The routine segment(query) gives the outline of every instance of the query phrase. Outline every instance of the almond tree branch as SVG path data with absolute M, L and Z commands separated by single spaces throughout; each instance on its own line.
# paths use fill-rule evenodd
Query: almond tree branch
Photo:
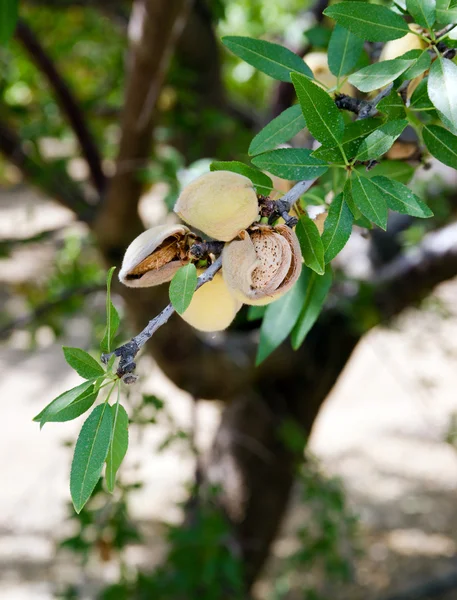
M 134 360 L 135 357 L 144 344 L 152 337 L 157 330 L 165 324 L 174 313 L 175 309 L 170 302 L 159 314 L 149 321 L 146 327 L 129 342 L 121 346 L 108 354 L 102 354 L 101 359 L 106 365 L 112 355 L 120 357 L 117 374 L 127 384 L 136 382 L 136 377 L 133 373 L 136 367 Z M 220 255 L 198 278 L 195 290 L 212 280 L 217 272 L 221 269 L 222 263 L 222 258 Z
M 69 122 L 79 142 L 82 153 L 88 164 L 92 181 L 99 195 L 103 195 L 106 185 L 106 179 L 102 169 L 102 164 L 100 154 L 94 139 L 87 126 L 86 121 L 78 103 L 72 92 L 58 71 L 54 63 L 41 44 L 31 29 L 23 20 L 19 19 L 16 29 L 16 37 L 23 46 L 39 70 L 46 78 L 62 110 Z

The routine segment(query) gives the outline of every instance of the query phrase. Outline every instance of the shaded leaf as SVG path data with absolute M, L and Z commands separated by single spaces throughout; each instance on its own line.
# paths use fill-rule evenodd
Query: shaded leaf
M 388 214 L 387 205 L 382 194 L 377 186 L 374 185 L 371 180 L 361 176 L 356 171 L 353 176 L 349 181 L 349 186 L 350 194 L 355 205 L 359 209 L 361 213 L 378 226 L 385 230 L 387 225 L 387 218 Z
M 75 511 L 79 513 L 91 495 L 101 475 L 102 468 L 106 458 L 111 438 L 112 422 L 112 415 L 110 407 L 107 403 L 103 403 L 94 409 L 83 425 L 76 444 L 71 468 L 70 481 L 70 491 Z
M 292 80 L 309 130 L 314 137 L 323 144 L 329 146 L 338 145 L 342 138 L 344 129 L 344 122 L 342 117 L 332 98 L 320 87 L 302 75 L 292 74 Z
M 405 110 L 405 106 L 402 100 L 397 92 L 392 91 L 389 95 L 382 99 L 377 106 L 377 109 L 386 116 L 388 121 L 392 120 L 403 119 L 406 114 Z
M 296 135 L 300 131 L 305 128 L 306 125 L 300 105 L 297 104 L 288 108 L 264 127 L 253 139 L 249 147 L 249 155 L 252 156 L 274 149 L 280 144 L 288 141 Z
M 360 167 L 360 171 L 363 176 L 370 179 L 376 176 L 386 176 L 406 184 L 410 181 L 414 173 L 414 167 L 404 161 L 394 160 L 384 160 L 373 169 L 366 171 L 364 167 Z
M 169 293 L 169 297 L 172 304 L 178 314 L 183 314 L 190 304 L 197 285 L 197 271 L 194 264 L 191 263 L 180 268 L 175 274 L 170 282 Z
M 415 22 L 423 27 L 430 29 L 434 24 L 436 17 L 436 0 L 406 0 L 406 6 L 408 11 L 413 18 Z
M 104 375 L 104 370 L 102 367 L 93 357 L 83 350 L 79 348 L 63 347 L 63 353 L 67 362 L 80 376 L 86 379 L 92 379 L 101 375 Z
M 388 207 L 393 210 L 403 214 L 407 214 L 415 217 L 426 218 L 433 216 L 433 213 L 427 205 L 407 187 L 401 183 L 382 176 L 372 177 L 371 181 L 379 190 L 383 195 L 387 202 Z
M 106 309 L 106 327 L 104 335 L 100 345 L 101 352 L 109 353 L 118 328 L 120 323 L 120 318 L 116 309 L 111 300 L 111 284 L 112 276 L 116 267 L 112 267 L 107 274 L 107 286 Z
M 368 118 L 357 121 L 351 122 L 345 125 L 342 141 L 342 148 L 347 158 L 349 159 L 355 156 L 360 145 L 365 136 L 375 130 L 383 124 L 383 120 L 372 118 Z M 311 155 L 326 161 L 344 164 L 344 159 L 341 150 L 337 145 L 331 148 L 321 147 L 314 151 Z
M 436 20 L 443 25 L 452 24 L 457 23 L 457 4 L 450 2 L 450 0 L 436 0 Z
M 457 66 L 450 60 L 438 55 L 431 67 L 428 79 L 428 94 L 431 101 L 437 110 L 445 125 L 449 127 L 454 133 L 457 133 Z
M 128 429 L 129 420 L 128 415 L 123 406 L 117 402 L 114 406 L 110 406 L 112 414 L 112 430 L 111 439 L 106 460 L 106 466 L 105 477 L 108 490 L 113 493 L 117 472 L 124 458 L 127 451 L 129 438 Z
M 401 75 L 396 83 L 396 85 L 404 81 L 416 78 L 430 68 L 431 61 L 431 57 L 427 49 L 423 50 L 415 49 L 416 50 L 411 50 L 402 55 L 400 58 L 404 60 L 414 60 L 413 64 Z
M 352 213 L 344 200 L 343 193 L 335 197 L 330 206 L 324 226 L 324 230 L 321 238 L 324 250 L 324 257 L 325 263 L 330 262 L 340 252 L 347 242 L 351 234 L 354 219 Z
M 425 125 L 423 129 L 423 138 L 427 148 L 432 155 L 443 163 L 457 170 L 457 137 L 445 129 L 441 127 L 433 125 Z
M 403 18 L 386 7 L 365 2 L 340 2 L 325 9 L 324 14 L 333 19 L 339 24 L 348 29 L 357 36 L 364 40 L 375 42 L 382 42 L 400 38 L 409 33 L 409 29 Z
M 428 85 L 428 78 L 424 78 L 419 84 L 413 93 L 411 97 L 410 104 L 410 108 L 415 110 L 420 109 L 427 108 L 433 108 L 433 105 L 430 100 L 427 89 Z
M 356 159 L 360 161 L 364 161 L 377 158 L 387 152 L 408 124 L 407 120 L 395 120 L 387 123 L 368 135 L 361 143 L 357 152 Z
M 257 169 L 238 161 L 216 161 L 210 164 L 210 171 L 226 170 L 241 174 L 249 178 L 255 187 L 257 192 L 260 194 L 267 195 L 271 192 L 273 185 L 271 178 Z
M 361 91 L 366 92 L 374 91 L 387 85 L 396 79 L 413 64 L 413 60 L 393 59 L 376 63 L 363 68 L 349 76 L 349 82 Z
M 0 0 L 0 45 L 6 45 L 12 37 L 15 29 L 18 17 L 18 0 Z
M 256 365 L 258 365 L 270 355 L 287 337 L 292 330 L 301 312 L 306 295 L 306 291 L 309 277 L 306 271 L 302 271 L 301 275 L 291 290 L 276 301 L 267 306 L 260 330 L 260 338 L 256 360 Z
M 319 274 L 323 274 L 325 266 L 324 259 L 324 250 L 321 238 L 317 227 L 311 218 L 305 213 L 300 216 L 300 218 L 295 229 L 300 245 L 303 258 L 306 265 Z
M 337 24 L 334 29 L 331 36 L 328 49 L 328 63 L 330 71 L 338 78 L 350 72 L 358 63 L 364 45 L 364 41 L 343 27 Z
M 291 180 L 301 180 L 314 178 L 324 173 L 328 167 L 323 161 L 311 156 L 311 150 L 300 148 L 283 148 L 267 152 L 253 158 L 252 161 L 257 167 L 264 169 L 279 177 Z
M 332 280 L 332 271 L 330 265 L 327 265 L 324 274 L 320 276 L 310 269 L 306 269 L 308 280 L 305 299 L 303 305 L 300 315 L 291 335 L 292 347 L 296 350 L 300 347 L 309 332 L 316 321 L 321 311 L 331 286 Z
M 266 41 L 240 36 L 226 36 L 222 38 L 223 44 L 236 55 L 259 70 L 265 73 L 274 79 L 287 82 L 291 81 L 290 74 L 293 72 L 300 73 L 307 77 L 313 78 L 312 71 L 300 57 L 284 47 L 277 44 Z

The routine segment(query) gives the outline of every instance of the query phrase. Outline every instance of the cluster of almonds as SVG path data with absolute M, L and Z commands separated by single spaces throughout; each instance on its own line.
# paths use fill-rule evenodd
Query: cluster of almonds
M 186 223 L 202 232 L 206 236 L 225 243 L 222 253 L 222 270 L 218 272 L 212 281 L 202 286 L 196 291 L 188 308 L 181 317 L 194 327 L 203 331 L 219 331 L 228 327 L 243 303 L 251 305 L 265 305 L 277 299 L 290 289 L 300 275 L 302 262 L 299 244 L 295 232 L 285 225 L 272 226 L 259 223 L 259 205 L 257 195 L 250 180 L 242 175 L 227 171 L 217 171 L 202 175 L 183 189 L 174 210 Z M 201 239 L 184 225 L 159 225 L 144 232 L 133 241 L 126 251 L 119 277 L 120 281 L 129 287 L 149 287 L 170 281 L 179 268 L 197 260 L 190 248 Z

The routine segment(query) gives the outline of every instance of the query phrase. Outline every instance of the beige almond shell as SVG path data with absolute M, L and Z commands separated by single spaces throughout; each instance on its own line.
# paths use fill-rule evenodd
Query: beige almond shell
M 238 300 L 232 295 L 223 278 L 221 272 L 217 272 L 213 280 L 201 286 L 193 295 L 190 305 L 181 316 L 185 321 L 198 330 L 206 332 L 214 332 L 226 329 L 232 322 L 236 314 L 242 306 L 242 302 Z
M 149 287 L 170 281 L 178 269 L 189 261 L 179 253 L 178 243 L 183 242 L 189 232 L 188 228 L 182 225 L 160 225 L 145 231 L 132 241 L 125 253 L 121 269 L 119 273 L 119 280 L 128 287 Z
M 257 195 L 252 183 L 247 177 L 228 171 L 214 171 L 203 175 L 199 177 L 184 188 L 177 201 L 174 210 L 186 223 L 198 229 L 208 236 L 221 241 L 229 241 L 235 238 L 240 232 L 248 227 L 258 219 L 259 209 Z
M 239 240 L 235 240 L 225 245 L 222 255 L 222 271 L 224 279 L 234 296 L 246 304 L 253 305 L 266 305 L 276 300 L 290 289 L 299 277 L 302 266 L 302 258 L 299 243 L 295 232 L 285 225 L 278 225 L 274 227 L 266 226 L 258 226 L 249 232 L 243 232 Z

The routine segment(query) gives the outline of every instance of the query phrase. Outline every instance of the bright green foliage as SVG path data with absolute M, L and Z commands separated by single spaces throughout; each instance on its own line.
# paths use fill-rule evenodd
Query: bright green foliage
M 216 161 L 211 163 L 210 168 L 211 171 L 226 170 L 238 173 L 247 177 L 251 180 L 256 189 L 259 194 L 267 195 L 271 192 L 273 185 L 271 178 L 257 169 L 238 161 L 229 161 L 225 162 L 221 161 Z
M 63 347 L 63 352 L 67 362 L 80 376 L 86 379 L 92 379 L 104 375 L 104 371 L 100 364 L 91 356 L 86 352 L 78 348 Z
M 357 36 L 364 40 L 376 42 L 384 42 L 402 37 L 407 34 L 409 30 L 405 21 L 402 17 L 385 7 L 365 2 L 342 2 L 331 6 L 324 11 L 324 14 L 333 19 L 339 24 L 348 29 Z
M 341 193 L 332 200 L 324 226 L 324 230 L 322 236 L 322 241 L 324 252 L 324 257 L 325 263 L 329 262 L 340 252 L 347 242 L 352 232 L 353 220 L 353 216 L 349 208 L 344 200 L 343 193 Z
M 436 16 L 436 0 L 406 0 L 406 6 L 408 11 L 411 15 L 416 23 L 426 28 L 431 28 L 435 22 Z
M 381 176 L 375 176 L 370 180 L 378 189 L 380 193 L 384 195 L 389 208 L 400 213 L 409 215 L 420 218 L 428 218 L 433 216 L 433 213 L 423 201 L 419 198 L 408 188 L 400 182 Z
M 303 129 L 306 125 L 301 109 L 300 105 L 295 105 L 288 108 L 264 127 L 253 139 L 249 147 L 249 155 L 252 156 L 274 149 L 280 144 L 288 141 Z
M 261 40 L 238 36 L 227 36 L 221 39 L 225 46 L 235 54 L 259 70 L 265 73 L 273 78 L 281 81 L 290 82 L 291 73 L 299 73 L 311 78 L 313 77 L 312 71 L 300 57 L 289 50 L 277 44 Z
M 362 92 L 370 92 L 387 85 L 396 79 L 410 67 L 414 64 L 414 60 L 394 59 L 380 62 L 370 65 L 352 74 L 349 78 L 349 82 Z
M 292 346 L 295 350 L 299 348 L 319 316 L 332 283 L 332 271 L 330 265 L 327 264 L 324 275 L 319 275 L 314 271 L 308 268 L 304 269 L 304 273 L 307 280 L 306 294 L 300 315 L 291 335 Z
M 341 114 L 327 92 L 304 76 L 296 74 L 292 74 L 292 80 L 309 130 L 316 139 L 323 144 L 331 146 L 338 145 L 342 138 L 344 129 L 344 122 Z
M 128 442 L 129 438 L 128 431 L 128 426 L 129 420 L 128 415 L 124 408 L 119 402 L 119 397 L 117 402 L 114 406 L 110 406 L 112 414 L 112 434 L 107 457 L 106 458 L 106 468 L 105 477 L 108 490 L 113 493 L 117 472 L 124 458 L 128 448 Z
M 431 101 L 439 113 L 444 124 L 451 129 L 453 133 L 457 134 L 457 96 L 456 92 L 457 86 L 457 65 L 450 60 L 442 57 L 439 55 L 432 65 L 428 79 L 428 94 Z
M 260 331 L 260 338 L 256 360 L 257 366 L 264 360 L 285 340 L 292 330 L 301 312 L 306 296 L 309 278 L 306 270 L 303 270 L 299 279 L 290 291 L 275 302 L 267 306 L 264 314 Z
M 0 45 L 4 45 L 8 43 L 14 32 L 18 16 L 18 0 L 0 0 Z
M 457 170 L 457 137 L 445 129 L 441 127 L 433 125 L 425 125 L 423 129 L 423 138 L 429 152 L 436 158 L 445 164 Z
M 83 425 L 76 444 L 72 463 L 70 479 L 70 491 L 75 511 L 79 513 L 91 495 L 100 477 L 110 444 L 112 428 L 112 416 L 111 407 L 106 403 L 102 403 L 95 408 Z
M 292 148 L 282 148 L 259 155 L 253 158 L 252 161 L 258 167 L 266 170 L 279 177 L 291 180 L 310 179 L 323 174 L 327 170 L 328 166 L 321 160 L 312 156 L 310 150 L 302 148 L 298 149 Z
M 351 72 L 358 62 L 361 55 L 364 43 L 362 39 L 356 36 L 347 29 L 337 24 L 333 29 L 328 48 L 328 63 L 330 71 L 338 78 Z
M 107 274 L 107 286 L 106 309 L 106 327 L 103 339 L 100 344 L 101 351 L 107 353 L 111 351 L 111 347 L 118 328 L 120 323 L 120 318 L 117 310 L 111 300 L 111 282 L 115 267 L 112 267 Z
M 61 394 L 45 407 L 39 414 L 35 416 L 33 420 L 40 423 L 41 428 L 47 421 L 58 421 L 60 413 L 69 407 L 74 401 L 79 400 L 86 391 L 90 389 L 92 394 L 93 389 L 93 385 L 96 379 L 85 381 L 85 382 Z
M 170 283 L 169 293 L 170 300 L 177 313 L 183 314 L 190 304 L 197 285 L 197 271 L 194 264 L 191 263 L 180 268 L 176 273 Z
M 296 227 L 296 232 L 300 245 L 303 258 L 306 265 L 320 275 L 324 274 L 324 250 L 319 232 L 315 224 L 306 213 L 301 215 Z

